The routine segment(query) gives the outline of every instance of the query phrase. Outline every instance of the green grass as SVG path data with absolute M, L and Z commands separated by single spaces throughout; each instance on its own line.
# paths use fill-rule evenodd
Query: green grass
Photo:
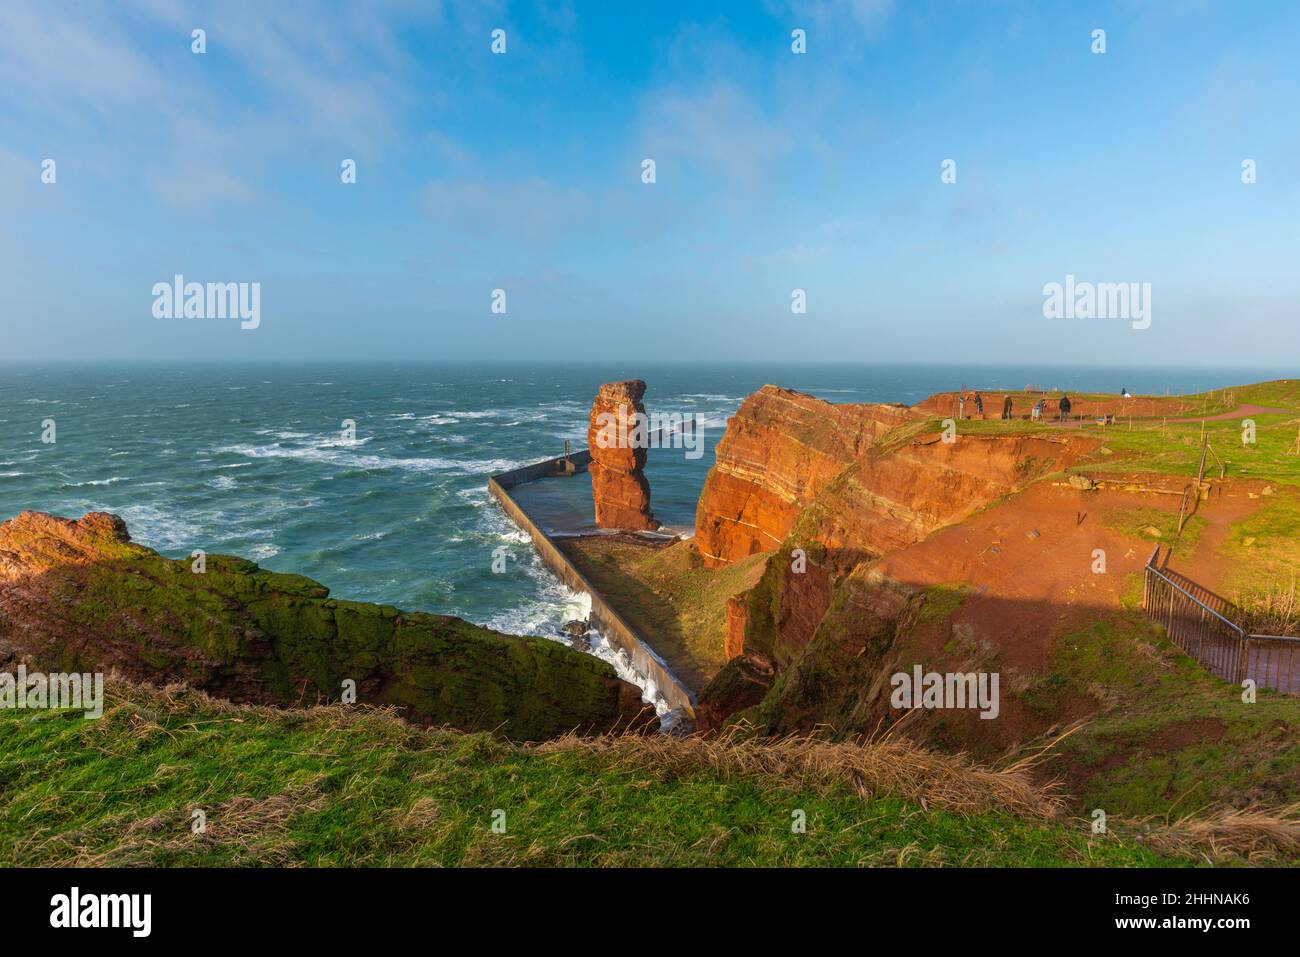
M 1256 442 L 1243 445 L 1243 420 L 1176 422 L 1158 418 L 1120 419 L 1104 429 L 1091 424 L 1069 432 L 1094 438 L 1103 444 L 1099 451 L 1071 470 L 1093 473 L 1142 471 L 1195 476 L 1199 465 L 1203 430 L 1230 477 L 1256 478 L 1300 486 L 1300 455 L 1290 454 L 1300 433 L 1300 380 L 1284 380 L 1184 397 L 1198 411 L 1167 418 L 1189 418 L 1231 411 L 1245 403 L 1293 411 L 1256 415 Z M 958 424 L 959 434 L 985 435 L 1008 434 L 1040 435 L 1067 432 L 1051 421 L 1037 424 L 1025 419 L 1006 421 L 994 418 L 965 420 Z M 878 452 L 891 451 L 919 435 L 941 430 L 941 417 L 888 432 L 877 445 Z M 1207 475 L 1217 477 L 1219 466 L 1212 455 L 1207 459 Z M 1077 395 L 1078 400 L 1103 400 L 1115 396 Z
M 710 866 L 959 864 L 1001 866 L 1109 865 L 1118 866 L 1179 865 L 1192 861 L 1158 854 L 1123 836 L 1089 839 L 1085 821 L 1036 819 L 995 810 L 965 815 L 921 807 L 890 795 L 860 798 L 847 776 L 841 787 L 801 788 L 763 775 L 615 761 L 600 751 L 526 748 L 480 733 L 416 729 L 382 712 L 337 706 L 298 712 L 230 706 L 187 691 L 171 697 L 115 683 L 105 716 L 93 722 L 71 713 L 0 711 L 0 863 L 19 866 L 73 864 L 184 866 L 248 865 L 376 866 L 557 865 L 563 866 L 686 865 Z M 792 811 L 806 813 L 807 833 L 791 833 Z M 190 830 L 195 809 L 206 813 L 205 833 Z M 491 829 L 496 809 L 505 812 L 505 833 Z
M 963 583 L 933 585 L 925 589 L 917 618 L 918 622 L 934 621 L 951 617 L 961 606 L 973 591 L 971 587 Z
M 1153 508 L 1135 507 L 1126 509 L 1116 509 L 1105 514 L 1102 519 L 1103 524 L 1121 533 L 1173 548 L 1173 555 L 1183 557 L 1193 554 L 1207 523 L 1203 517 L 1193 515 L 1185 521 L 1181 535 L 1178 534 L 1178 514 Z
M 1280 489 L 1269 495 L 1261 495 L 1261 505 L 1250 517 L 1234 525 L 1226 543 L 1227 557 L 1238 570 L 1237 584 L 1244 587 L 1250 582 L 1268 578 L 1279 568 L 1295 570 L 1300 567 L 1300 493 L 1289 489 Z
M 1135 613 L 1105 619 L 1058 640 L 1049 671 L 1019 695 L 1029 703 L 1050 711 L 1071 695 L 1088 693 L 1103 698 L 1102 709 L 1057 746 L 1048 767 L 1064 776 L 1075 799 L 1070 808 L 1080 814 L 1093 807 L 1132 817 L 1193 813 L 1207 807 L 1260 805 L 1280 807 L 1295 803 L 1300 792 L 1300 720 L 1295 697 L 1262 690 L 1253 704 L 1242 702 L 1241 688 L 1212 676 L 1173 645 L 1159 628 Z
M 760 577 L 768 553 L 755 554 L 722 569 L 705 568 L 692 543 L 684 541 L 659 549 L 602 536 L 559 540 L 559 545 L 597 589 L 641 633 L 686 683 L 698 691 L 726 662 L 724 651 L 725 609 L 728 598 L 751 588 Z
M 1255 444 L 1243 444 L 1242 420 L 1231 420 L 1205 423 L 1205 432 L 1212 448 L 1225 465 L 1227 477 L 1268 480 L 1300 486 L 1300 455 L 1287 454 L 1294 445 L 1300 425 L 1300 416 L 1269 414 L 1255 417 Z M 1120 425 L 1107 429 L 1101 437 L 1112 454 L 1103 462 L 1089 463 L 1085 471 L 1145 471 L 1194 477 L 1200 462 L 1202 427 L 1200 423 L 1171 424 L 1164 428 L 1158 423 L 1147 422 L 1130 430 Z M 1221 472 L 1213 456 L 1207 456 L 1206 477 L 1217 478 Z

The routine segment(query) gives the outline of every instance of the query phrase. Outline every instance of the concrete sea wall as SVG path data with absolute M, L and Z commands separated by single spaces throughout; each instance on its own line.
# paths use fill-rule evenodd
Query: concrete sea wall
M 652 648 L 612 606 L 511 496 L 510 490 L 521 484 L 557 474 L 564 461 L 562 456 L 491 476 L 488 480 L 488 489 L 512 520 L 528 533 L 546 566 L 571 590 L 588 594 L 591 599 L 591 624 L 604 636 L 611 646 L 626 653 L 634 670 L 652 680 L 670 708 L 680 709 L 693 721 L 696 698 Z M 569 455 L 569 461 L 581 470 L 590 462 L 590 453 L 586 450 Z

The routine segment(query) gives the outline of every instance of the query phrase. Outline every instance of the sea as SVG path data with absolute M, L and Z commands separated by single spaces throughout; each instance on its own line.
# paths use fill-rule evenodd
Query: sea
M 273 570 L 306 575 L 328 586 L 334 596 L 458 616 L 501 631 L 564 640 L 563 624 L 585 615 L 590 603 L 565 587 L 543 566 L 528 540 L 486 492 L 488 475 L 586 446 L 588 409 L 602 381 L 645 379 L 647 411 L 689 416 L 703 425 L 703 455 L 679 447 L 651 450 L 647 467 L 653 510 L 669 531 L 691 534 L 696 502 L 727 420 L 747 395 L 769 382 L 836 402 L 915 402 L 934 392 L 961 388 L 1016 389 L 1030 385 L 1071 390 L 1177 394 L 1295 375 L 1293 370 L 1168 369 L 822 364 L 571 363 L 547 364 L 401 362 L 310 364 L 0 364 L 0 521 L 29 508 L 74 518 L 98 510 L 121 515 L 134 540 L 178 559 L 196 550 L 240 555 Z M 592 530 L 590 482 L 585 476 L 524 487 L 518 497 L 544 528 L 561 535 Z

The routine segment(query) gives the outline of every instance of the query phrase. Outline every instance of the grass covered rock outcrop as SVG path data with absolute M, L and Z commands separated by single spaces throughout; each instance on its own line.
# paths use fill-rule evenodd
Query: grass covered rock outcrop
M 76 522 L 33 511 L 0 525 L 0 658 L 27 657 L 45 671 L 106 671 L 157 684 L 180 682 L 237 702 L 289 706 L 341 699 L 345 680 L 354 682 L 359 703 L 397 707 L 410 721 L 501 733 L 517 740 L 540 740 L 571 731 L 607 731 L 650 720 L 635 686 L 619 680 L 609 665 L 548 640 L 506 635 L 455 618 L 330 598 L 328 588 L 306 577 L 271 572 L 240 558 L 210 554 L 201 573 L 190 561 L 172 560 L 131 542 L 125 523 L 115 515 L 92 512 Z

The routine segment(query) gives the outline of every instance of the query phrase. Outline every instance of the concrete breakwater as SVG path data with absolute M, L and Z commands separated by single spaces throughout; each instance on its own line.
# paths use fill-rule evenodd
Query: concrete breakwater
M 555 543 L 528 515 L 509 492 L 517 486 L 546 477 L 566 474 L 566 458 L 562 456 L 490 476 L 488 480 L 488 489 L 510 518 L 528 534 L 546 566 L 570 589 L 589 595 L 591 600 L 591 625 L 601 632 L 611 646 L 625 653 L 633 669 L 651 681 L 671 709 L 680 709 L 688 720 L 694 721 L 695 696 L 672 672 L 666 663 L 585 577 Z M 585 450 L 567 456 L 571 469 L 582 470 L 590 461 L 590 452 Z

